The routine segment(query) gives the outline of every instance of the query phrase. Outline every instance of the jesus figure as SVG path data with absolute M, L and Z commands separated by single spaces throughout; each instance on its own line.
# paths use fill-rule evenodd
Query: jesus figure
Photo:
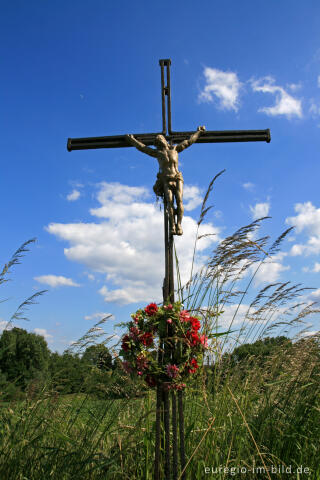
M 132 135 L 126 135 L 127 142 L 141 151 L 157 159 L 159 164 L 159 171 L 157 175 L 157 180 L 153 188 L 157 196 L 165 198 L 167 205 L 169 220 L 170 233 L 173 235 L 183 235 L 181 224 L 184 210 L 183 203 L 183 184 L 184 182 L 182 174 L 178 169 L 178 153 L 187 148 L 197 141 L 200 136 L 205 130 L 205 126 L 199 126 L 196 132 L 191 135 L 189 139 L 186 139 L 175 146 L 169 144 L 163 135 L 157 135 L 154 143 L 155 149 L 148 147 L 138 140 Z M 174 208 L 174 199 L 176 202 L 176 208 Z

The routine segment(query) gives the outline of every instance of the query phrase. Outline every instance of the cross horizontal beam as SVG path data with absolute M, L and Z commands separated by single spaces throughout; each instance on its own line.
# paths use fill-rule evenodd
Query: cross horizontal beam
M 264 141 L 268 143 L 271 141 L 270 129 L 264 130 L 241 130 L 219 131 L 206 131 L 200 136 L 196 143 L 215 143 L 238 142 L 247 142 Z M 110 148 L 117 148 L 128 147 L 132 146 L 127 141 L 125 135 L 116 135 L 114 136 L 91 137 L 83 138 L 69 138 L 67 144 L 67 151 L 87 149 Z M 174 144 L 179 143 L 188 138 L 195 132 L 190 131 L 188 132 L 172 132 L 171 136 L 166 136 L 166 139 Z M 158 133 L 134 134 L 135 138 L 148 146 L 153 145 L 156 136 L 164 133 L 160 132 Z

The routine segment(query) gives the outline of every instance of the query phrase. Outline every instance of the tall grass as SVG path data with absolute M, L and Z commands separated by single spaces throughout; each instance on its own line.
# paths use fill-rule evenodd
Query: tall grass
M 260 226 L 265 219 L 259 219 L 240 229 L 220 243 L 200 270 L 195 271 L 197 244 L 200 239 L 198 230 L 195 242 L 193 265 L 189 281 L 183 287 L 179 273 L 179 263 L 176 257 L 178 294 L 186 308 L 202 316 L 204 333 L 212 335 L 209 355 L 201 371 L 192 381 L 185 395 L 186 471 L 187 479 L 210 478 L 224 479 L 233 476 L 237 478 L 305 478 L 320 479 L 320 336 L 298 337 L 297 330 L 302 330 L 308 317 L 319 312 L 315 304 L 310 303 L 306 294 L 308 290 L 300 285 L 276 282 L 254 293 L 254 280 L 265 263 L 273 259 L 290 230 L 286 231 L 271 244 L 268 236 L 258 236 Z M 0 478 L 19 480 L 66 479 L 152 479 L 153 463 L 155 428 L 155 395 L 153 391 L 132 399 L 99 400 L 84 395 L 64 396 L 60 397 L 51 392 L 49 384 L 42 392 L 27 397 L 25 401 L 1 407 Z M 296 335 L 293 343 L 275 351 L 264 364 L 254 356 L 232 366 L 226 354 L 242 343 L 264 337 L 273 333 Z M 209 210 L 206 204 L 214 184 L 213 180 L 203 201 L 198 228 Z M 82 339 L 86 346 L 91 334 L 99 334 L 100 323 Z M 311 472 L 307 477 L 294 472 L 301 465 Z M 291 468 L 292 476 L 282 474 L 283 468 Z M 227 323 L 226 314 L 231 310 L 232 314 Z M 247 474 L 239 473 L 240 468 L 247 469 Z M 277 472 L 270 472 L 269 468 L 278 468 Z M 228 330 L 228 335 L 218 336 Z M 206 473 L 206 468 L 215 473 Z

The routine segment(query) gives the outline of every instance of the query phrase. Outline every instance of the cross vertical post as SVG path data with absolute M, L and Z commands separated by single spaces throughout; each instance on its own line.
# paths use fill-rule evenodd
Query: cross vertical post
M 163 196 L 164 208 L 164 234 L 165 256 L 165 275 L 163 283 L 163 303 L 174 303 L 174 283 L 173 260 L 173 236 L 169 226 L 169 220 L 167 200 L 165 195 Z M 170 76 L 170 71 L 171 59 L 164 59 L 159 61 L 161 69 L 161 88 L 162 110 L 162 124 L 163 128 L 162 133 L 164 136 L 171 135 L 171 99 Z M 157 385 L 158 393 L 157 398 L 161 394 L 163 405 L 163 423 L 165 438 L 165 460 L 164 464 L 165 470 L 165 479 L 171 478 L 170 431 L 170 397 L 169 392 L 164 390 L 161 385 Z M 177 454 L 177 416 L 172 414 L 172 428 L 175 433 L 173 440 L 173 450 L 172 461 L 173 479 L 176 480 L 178 459 Z M 172 347 L 166 342 L 163 347 L 164 349 L 164 358 L 170 361 Z M 154 475 L 156 480 L 159 480 L 159 462 L 156 457 L 160 454 L 155 451 L 155 470 Z M 161 431 L 161 416 L 159 411 L 156 418 L 157 426 L 156 431 Z M 176 411 L 176 398 L 174 392 L 172 395 L 172 413 Z M 167 327 L 167 337 L 172 337 L 173 333 L 172 328 L 169 324 Z M 165 86 L 165 67 L 166 69 L 166 77 L 167 81 Z
M 166 197 L 164 195 L 164 229 L 165 251 L 165 275 L 163 287 L 163 301 L 165 302 L 169 300 L 172 304 L 174 301 L 174 286 L 173 263 L 173 236 L 170 232 L 169 227 L 169 222 Z M 165 137 L 171 134 L 171 99 L 170 76 L 170 71 L 171 59 L 163 59 L 159 61 L 161 69 L 161 87 L 162 109 L 162 122 L 163 128 L 162 133 Z M 167 83 L 165 86 L 165 74 L 164 69 L 166 68 Z M 167 106 L 165 99 L 167 95 Z

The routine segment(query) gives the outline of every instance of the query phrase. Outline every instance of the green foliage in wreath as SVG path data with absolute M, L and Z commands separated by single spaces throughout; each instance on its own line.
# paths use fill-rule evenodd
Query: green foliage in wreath
M 191 316 L 187 310 L 183 310 L 180 301 L 159 307 L 155 303 L 151 303 L 144 308 L 131 315 L 132 319 L 127 325 L 128 331 L 122 338 L 120 355 L 124 358 L 123 367 L 129 373 L 135 374 L 143 378 L 149 387 L 153 387 L 161 383 L 168 390 L 172 389 L 181 390 L 187 385 L 183 382 L 188 376 L 195 373 L 203 361 L 204 353 L 208 347 L 208 337 L 200 332 L 201 324 L 198 316 Z

